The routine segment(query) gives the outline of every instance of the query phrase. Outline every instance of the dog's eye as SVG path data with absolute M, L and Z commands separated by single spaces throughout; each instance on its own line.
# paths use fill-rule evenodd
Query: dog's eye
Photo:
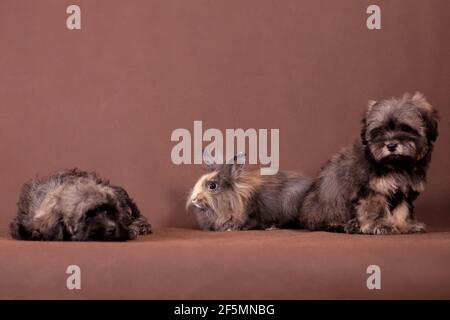
M 117 212 L 118 211 L 114 208 L 107 208 L 103 210 L 103 212 L 106 216 L 107 215 L 111 216 L 116 214 Z
M 400 124 L 400 130 L 404 132 L 410 133 L 414 133 L 417 131 L 415 130 L 410 126 L 406 124 L 402 124 L 401 126 Z
M 373 139 L 379 136 L 382 132 L 383 131 L 379 128 L 376 128 L 370 131 L 370 137 Z
M 114 207 L 107 205 L 101 205 L 95 210 L 99 213 L 103 213 L 105 215 L 111 215 L 115 214 L 116 210 Z
M 98 213 L 94 210 L 90 210 L 86 212 L 85 215 L 86 218 L 91 218 L 93 217 Z
M 209 182 L 207 186 L 210 191 L 216 190 L 217 186 L 218 185 L 214 182 Z

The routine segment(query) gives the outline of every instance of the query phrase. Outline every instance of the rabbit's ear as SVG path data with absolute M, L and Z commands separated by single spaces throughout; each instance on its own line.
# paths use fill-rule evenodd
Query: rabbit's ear
M 228 161 L 225 167 L 227 167 L 228 173 L 230 177 L 234 179 L 240 176 L 242 173 L 244 169 L 245 161 L 245 153 L 241 152 Z
M 205 150 L 203 150 L 203 164 L 204 168 L 207 172 L 211 172 L 217 170 L 218 168 L 218 166 L 213 157 Z

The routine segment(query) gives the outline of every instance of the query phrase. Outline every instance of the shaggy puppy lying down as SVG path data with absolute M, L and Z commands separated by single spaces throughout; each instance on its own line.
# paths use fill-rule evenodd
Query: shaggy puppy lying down
M 72 169 L 59 172 L 44 179 L 34 179 L 24 185 L 19 199 L 17 215 L 11 225 L 11 233 L 14 239 L 32 240 L 115 241 L 134 239 L 140 234 L 147 234 L 151 232 L 151 227 L 147 220 L 140 212 L 136 205 L 123 188 L 111 185 L 108 180 L 103 180 L 94 173 L 82 171 L 77 169 Z

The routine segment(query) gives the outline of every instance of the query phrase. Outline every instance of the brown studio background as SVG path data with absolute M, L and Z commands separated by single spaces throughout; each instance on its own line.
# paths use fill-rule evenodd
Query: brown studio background
M 184 203 L 189 189 L 202 172 L 201 165 L 172 165 L 170 133 L 177 128 L 192 129 L 194 120 L 202 120 L 205 128 L 280 128 L 280 160 L 282 169 L 300 170 L 314 176 L 323 163 L 334 153 L 358 137 L 360 120 L 368 99 L 376 99 L 421 90 L 441 113 L 440 132 L 430 170 L 428 188 L 417 201 L 417 212 L 420 219 L 434 226 L 450 226 L 449 172 L 450 4 L 448 0 L 418 1 L 332 1 L 205 0 L 175 1 L 25 1 L 3 0 L 0 4 L 0 193 L 3 206 L 0 215 L 0 229 L 6 229 L 15 212 L 15 205 L 22 183 L 37 174 L 44 175 L 63 168 L 76 167 L 95 171 L 126 187 L 155 227 L 195 227 L 195 219 L 184 212 Z M 82 31 L 70 31 L 65 28 L 66 9 L 69 4 L 79 4 L 82 11 Z M 382 11 L 382 30 L 370 32 L 366 27 L 366 9 L 369 4 L 379 4 Z

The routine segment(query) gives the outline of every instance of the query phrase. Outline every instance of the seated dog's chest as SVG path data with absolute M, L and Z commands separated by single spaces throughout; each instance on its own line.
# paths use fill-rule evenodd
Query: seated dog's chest
M 370 190 L 376 194 L 382 195 L 385 200 L 386 204 L 390 211 L 394 210 L 398 206 L 406 200 L 406 195 L 412 187 L 404 181 L 393 176 L 383 176 L 374 178 L 370 181 L 369 186 Z
M 404 204 L 407 205 L 407 196 L 403 191 L 399 190 L 397 190 L 397 191 L 390 195 L 386 197 L 388 208 L 389 206 L 389 211 L 391 212 L 396 208 L 399 206 Z
M 421 193 L 424 189 L 424 184 L 422 180 L 416 179 L 411 179 L 410 177 L 402 175 L 384 175 L 386 176 L 373 177 L 369 182 L 369 187 L 370 191 L 383 195 L 390 199 L 394 202 L 397 202 L 406 199 L 410 193 Z
M 363 233 L 368 232 L 376 225 L 377 221 L 383 221 L 383 225 L 402 231 L 408 230 L 408 222 L 410 218 L 411 206 L 416 194 L 423 190 L 423 182 L 420 182 L 419 179 L 414 180 L 402 175 L 392 175 L 388 176 L 381 176 L 370 179 L 366 189 L 362 196 L 358 200 L 355 207 L 358 219 Z

